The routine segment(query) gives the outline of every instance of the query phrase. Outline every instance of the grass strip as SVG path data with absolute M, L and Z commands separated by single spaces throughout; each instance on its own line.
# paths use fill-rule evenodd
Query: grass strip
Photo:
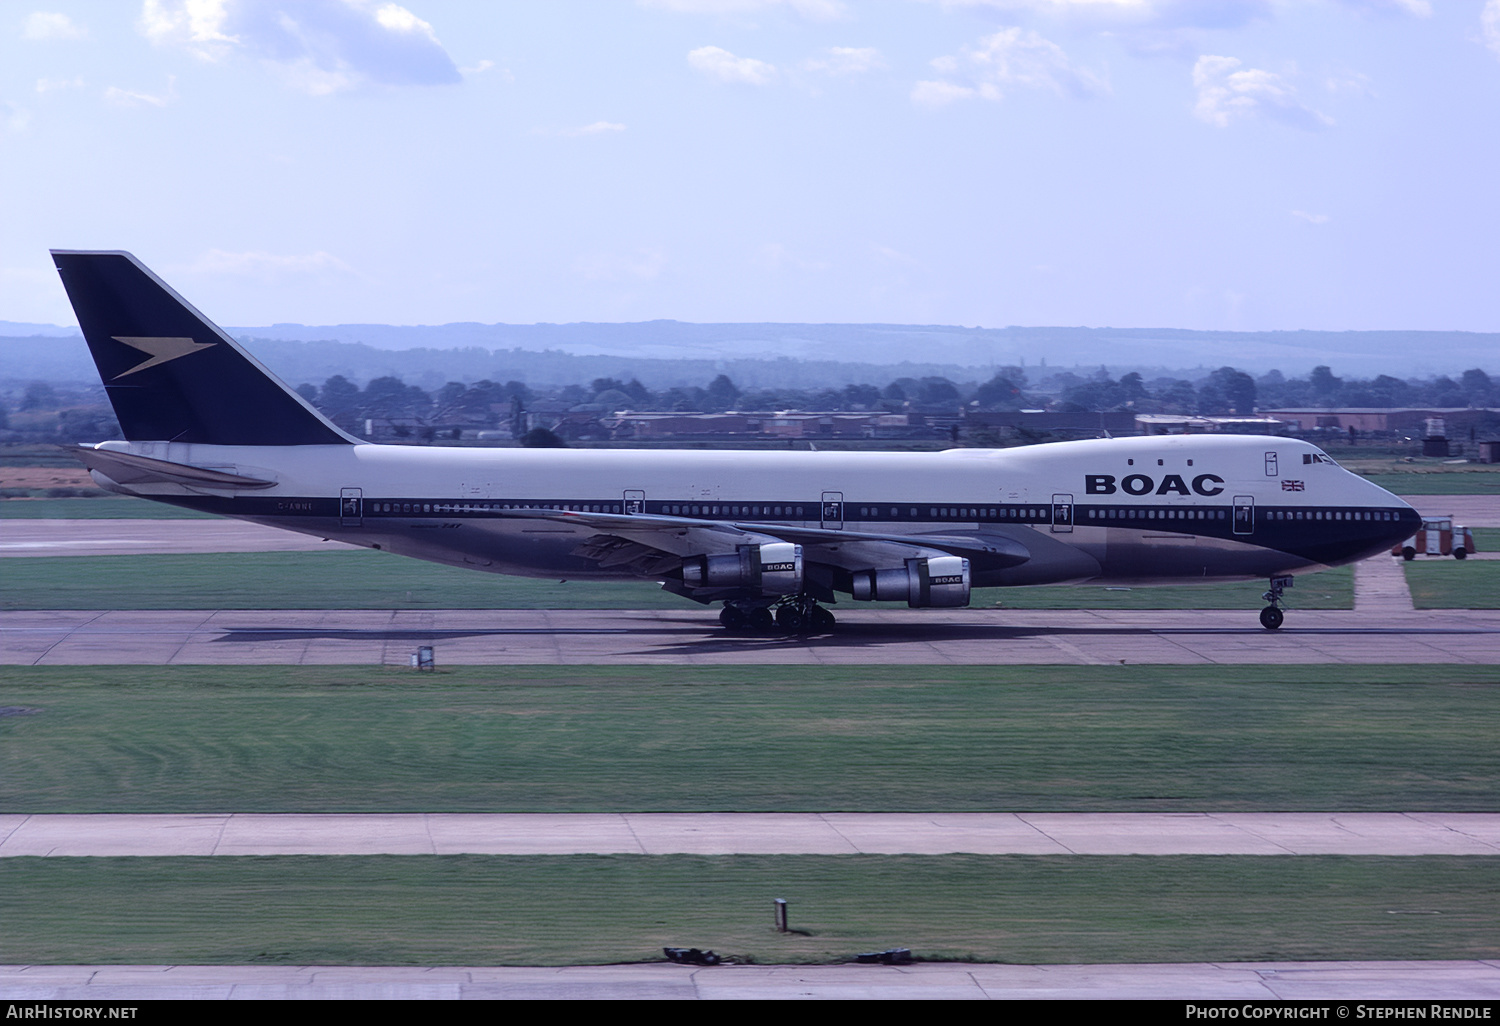
M 1320 857 L 826 856 L 298 857 L 261 858 L 13 858 L 0 861 L 0 962 L 70 964 L 557 965 L 661 961 L 663 946 L 704 947 L 746 963 L 848 962 L 856 952 L 904 947 L 926 960 L 1031 963 L 1433 959 L 1493 958 L 1500 954 L 1500 860 L 1487 857 Z M 788 899 L 790 933 L 772 930 L 772 899 Z
M 1500 561 L 1437 559 L 1428 560 L 1421 558 L 1403 564 L 1414 606 L 1419 609 L 1500 609 Z
M 0 520 L 13 519 L 223 519 L 214 514 L 198 512 L 167 504 L 138 498 L 114 496 L 93 498 L 13 498 L 0 500 Z
M 702 608 L 664 591 L 654 581 L 564 583 L 478 572 L 368 551 L 227 553 L 12 558 L 0 561 L 0 608 L 7 609 L 580 609 Z M 1256 609 L 1265 582 L 1235 584 L 1128 589 L 1044 587 L 975 590 L 972 606 L 1024 609 Z M 1299 579 L 1290 608 L 1352 609 L 1352 571 L 1342 568 Z
M 1496 811 L 1500 784 L 1500 668 L 1456 665 L 1318 666 L 462 667 L 426 674 L 381 667 L 9 667 L 0 695 L 0 808 L 10 813 L 119 812 L 1133 811 Z
M 1462 469 L 1440 470 L 1426 469 L 1403 472 L 1373 472 L 1361 473 L 1367 480 L 1398 495 L 1500 495 L 1500 468 L 1481 465 L 1465 465 Z

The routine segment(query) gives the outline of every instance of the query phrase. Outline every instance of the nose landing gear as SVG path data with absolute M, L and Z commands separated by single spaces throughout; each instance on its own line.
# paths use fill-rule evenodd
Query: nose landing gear
M 1259 616 L 1261 625 L 1268 630 L 1276 630 L 1281 626 L 1284 620 L 1284 613 L 1279 606 L 1284 590 L 1293 586 L 1293 578 L 1288 576 L 1270 578 L 1270 589 L 1264 593 L 1263 599 L 1270 604 L 1261 610 Z

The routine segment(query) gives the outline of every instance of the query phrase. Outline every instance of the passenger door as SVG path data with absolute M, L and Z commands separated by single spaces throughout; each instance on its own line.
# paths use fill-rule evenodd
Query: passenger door
M 1052 522 L 1051 529 L 1053 533 L 1071 533 L 1073 529 L 1074 513 L 1073 499 L 1072 494 L 1053 494 L 1052 499 Z
M 1233 503 L 1233 534 L 1238 535 L 1249 535 L 1253 533 L 1254 527 L 1254 501 L 1253 496 L 1242 496 L 1234 496 Z
M 822 493 L 821 508 L 821 524 L 824 529 L 841 530 L 843 526 L 843 496 L 842 492 L 826 491 Z

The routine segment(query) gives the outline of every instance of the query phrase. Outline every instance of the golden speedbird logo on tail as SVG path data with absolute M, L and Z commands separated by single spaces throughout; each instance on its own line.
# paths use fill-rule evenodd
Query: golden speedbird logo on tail
M 112 336 L 115 340 L 148 354 L 149 358 L 133 367 L 117 375 L 111 380 L 115 380 L 213 346 L 218 343 L 197 343 L 192 338 L 178 337 L 134 337 Z

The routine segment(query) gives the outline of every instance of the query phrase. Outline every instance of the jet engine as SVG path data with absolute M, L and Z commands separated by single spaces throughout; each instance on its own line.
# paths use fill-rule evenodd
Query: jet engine
M 852 594 L 856 600 L 906 601 L 910 607 L 961 607 L 969 605 L 971 585 L 970 565 L 967 559 L 955 555 L 905 560 L 905 567 L 854 572 L 852 576 Z
M 712 554 L 690 557 L 682 562 L 683 584 L 689 588 L 743 588 L 756 590 L 765 595 L 799 594 L 803 588 L 803 555 L 801 545 L 784 542 L 742 545 L 732 553 Z

